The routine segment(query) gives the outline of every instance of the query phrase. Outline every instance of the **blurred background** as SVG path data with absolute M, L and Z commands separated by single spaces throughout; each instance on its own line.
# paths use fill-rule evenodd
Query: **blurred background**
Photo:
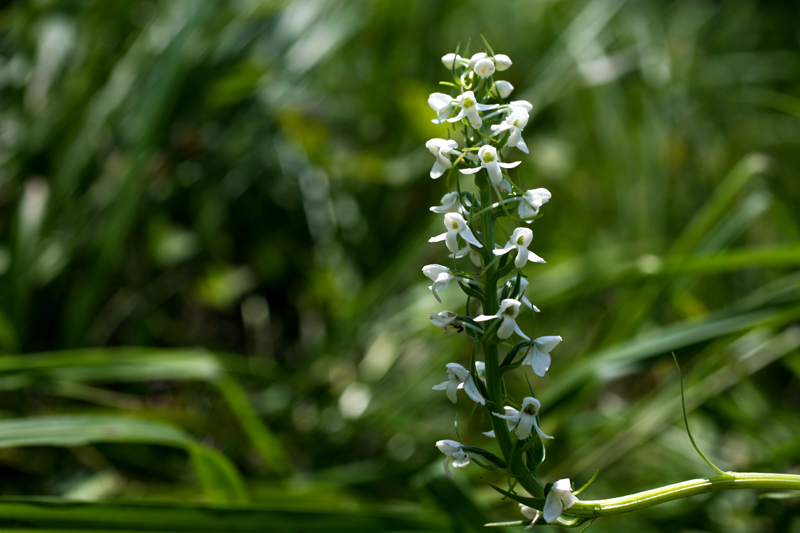
M 197 449 L 218 460 L 257 505 L 338 516 L 343 530 L 357 530 L 356 521 L 382 517 L 366 530 L 414 529 L 478 531 L 486 521 L 520 520 L 519 510 L 480 479 L 498 480 L 475 465 L 444 478 L 435 440 L 454 439 L 456 414 L 464 441 L 496 451 L 480 433 L 490 426 L 464 401 L 454 405 L 430 388 L 445 379 L 444 364 L 470 358 L 464 335 L 445 336 L 428 321 L 428 313 L 461 308 L 464 296 L 450 289 L 441 305 L 431 297 L 421 266 L 445 261 L 444 247 L 425 242 L 441 230 L 441 217 L 427 211 L 446 192 L 444 182 L 430 180 L 426 139 L 444 135 L 425 100 L 448 76 L 439 57 L 483 36 L 515 63 L 503 76 L 534 106 L 520 176 L 526 188 L 546 187 L 554 196 L 534 225 L 534 249 L 548 264 L 528 266 L 529 298 L 540 308 L 535 335 L 562 335 L 547 377 L 528 376 L 543 403 L 542 428 L 552 436 L 541 476 L 547 482 L 569 476 L 579 487 L 599 468 L 600 474 L 583 499 L 606 498 L 713 473 L 691 448 L 681 419 L 679 383 L 670 352 L 675 352 L 684 369 L 688 415 L 700 447 L 724 470 L 800 473 L 800 97 L 800 9 L 794 2 L 731 1 L 518 0 L 505 2 L 364 0 L 94 1 L 39 0 L 2 3 L 0 10 L 0 352 L 0 493 L 6 498 L 45 496 L 93 501 L 216 501 L 204 481 Z M 701 496 L 594 523 L 592 531 L 800 532 L 797 500 L 761 499 L 755 490 Z M 113 443 L 107 426 L 134 420 L 180 431 L 183 444 L 126 425 Z M 508 385 L 523 392 L 526 381 L 518 374 Z M 526 332 L 534 329 L 530 313 L 521 322 Z

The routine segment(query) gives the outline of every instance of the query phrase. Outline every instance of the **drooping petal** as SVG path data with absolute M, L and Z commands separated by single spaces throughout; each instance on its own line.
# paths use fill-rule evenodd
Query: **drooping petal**
M 445 235 L 445 239 L 446 245 L 449 250 L 454 253 L 458 251 L 458 246 L 457 239 L 458 231 L 448 231 Z
M 493 161 L 488 163 L 484 163 L 484 167 L 487 171 L 492 184 L 497 185 L 501 183 L 503 179 L 502 172 L 500 168 L 501 165 L 496 161 Z
M 523 361 L 523 364 L 530 364 L 534 373 L 540 377 L 544 377 L 551 364 L 551 356 L 547 353 L 542 352 L 534 345 L 532 351 L 527 355 Z
M 474 174 L 478 172 L 483 168 L 481 167 L 477 167 L 473 168 L 459 168 L 459 172 L 463 174 Z
M 451 167 L 446 167 L 440 164 L 438 160 L 434 162 L 434 163 L 430 172 L 430 176 L 432 179 L 436 179 L 443 175 L 444 171 Z
M 498 255 L 497 256 L 506 254 L 515 248 L 515 245 L 509 241 L 504 248 L 501 248 L 493 250 L 494 255 Z
M 517 427 L 515 432 L 519 440 L 523 440 L 530 437 L 531 431 L 535 423 L 535 416 L 527 415 L 523 413 L 520 417 Z
M 498 165 L 504 168 L 514 168 L 521 164 L 521 161 L 514 161 L 516 162 L 507 163 L 503 162 L 499 162 Z
M 508 316 L 503 316 L 503 321 L 500 327 L 498 328 L 497 333 L 498 338 L 505 340 L 513 333 L 516 326 L 516 323 L 514 319 Z
M 485 405 L 485 401 L 480 392 L 471 375 L 469 375 L 464 383 L 464 390 L 467 395 L 474 401 L 482 405 Z
M 458 233 L 467 242 L 481 249 L 483 246 L 477 239 L 474 235 L 471 229 L 466 225 L 465 228 Z M 450 250 L 454 252 L 457 250 Z
M 447 232 L 446 232 L 439 235 L 429 238 L 429 242 L 431 243 L 440 242 L 445 240 L 447 236 Z
M 477 317 L 473 318 L 474 321 L 479 322 L 487 321 L 492 319 L 499 318 L 499 316 L 497 315 L 488 315 L 482 314 Z
M 517 250 L 517 254 L 514 261 L 516 268 L 521 269 L 525 266 L 528 260 L 528 250 L 522 245 L 516 245 Z
M 507 146 L 512 147 L 516 147 L 518 143 L 521 139 L 521 132 L 519 128 L 512 126 L 510 134 L 507 142 Z
M 529 251 L 527 251 L 527 260 L 531 262 L 538 263 L 546 263 L 546 261 L 542 258 L 533 252 Z
M 533 422 L 534 428 L 540 437 L 547 439 L 552 439 L 555 438 L 546 434 L 540 429 L 536 420 L 534 416 Z
M 521 151 L 526 154 L 529 154 L 529 150 L 523 138 L 520 138 L 518 142 L 516 144 L 516 148 L 517 148 Z
M 552 488 L 549 494 L 548 492 L 543 510 L 543 518 L 548 523 L 555 521 L 561 514 L 563 509 L 563 505 L 560 499 L 555 494 Z

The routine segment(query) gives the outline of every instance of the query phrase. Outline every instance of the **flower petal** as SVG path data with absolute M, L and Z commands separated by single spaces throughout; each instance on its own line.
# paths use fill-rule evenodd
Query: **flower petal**
M 474 381 L 472 375 L 469 375 L 464 383 L 464 390 L 467 395 L 474 401 L 482 405 L 485 405 L 485 401 L 481 394 Z
M 561 515 L 563 508 L 563 504 L 551 487 L 551 491 L 548 493 L 543 510 L 543 517 L 548 524 L 556 520 Z

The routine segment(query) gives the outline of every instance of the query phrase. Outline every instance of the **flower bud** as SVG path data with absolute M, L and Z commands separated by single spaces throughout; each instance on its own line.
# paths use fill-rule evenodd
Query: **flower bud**
M 474 66 L 474 72 L 482 78 L 486 78 L 492 75 L 495 71 L 495 66 L 491 59 L 484 57 L 476 62 Z
M 486 53 L 482 52 L 480 52 L 475 54 L 470 58 L 469 62 L 468 67 L 474 69 L 475 66 L 478 61 L 484 58 L 486 58 Z
M 506 81 L 495 81 L 495 85 L 501 98 L 506 98 L 510 95 L 514 88 L 512 84 Z
M 453 53 L 449 53 L 444 55 L 441 60 L 444 65 L 448 70 L 452 70 L 454 65 L 460 63 L 462 60 L 461 56 Z
M 512 62 L 508 56 L 503 54 L 498 54 L 494 56 L 497 71 L 504 71 L 508 69 L 512 64 Z

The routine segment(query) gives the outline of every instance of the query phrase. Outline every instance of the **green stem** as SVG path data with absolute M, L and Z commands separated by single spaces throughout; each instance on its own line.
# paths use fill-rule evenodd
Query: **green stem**
M 490 415 L 492 425 L 494 429 L 497 442 L 508 465 L 511 474 L 517 477 L 519 483 L 530 494 L 535 497 L 543 497 L 544 487 L 528 469 L 521 456 L 513 457 L 514 445 L 505 420 L 492 415 Z M 488 397 L 486 406 L 490 412 L 503 413 L 504 394 L 503 379 L 499 367 L 498 344 L 490 341 L 483 343 L 486 371 L 486 381 Z M 497 290 L 496 266 L 486 260 L 488 264 L 482 274 L 482 281 L 485 287 L 484 314 L 495 314 L 499 309 Z M 481 214 L 484 246 L 493 248 L 495 241 L 495 220 L 492 212 L 488 211 Z M 480 181 L 481 202 L 491 202 L 492 193 L 490 182 L 486 179 Z M 485 252 L 491 255 L 491 249 Z
M 586 500 L 578 502 L 564 512 L 565 515 L 586 518 L 606 516 L 624 513 L 699 494 L 734 489 L 761 489 L 778 490 L 783 489 L 800 490 L 800 475 L 757 473 L 730 473 L 708 478 L 690 480 L 650 490 L 621 497 L 602 500 Z

